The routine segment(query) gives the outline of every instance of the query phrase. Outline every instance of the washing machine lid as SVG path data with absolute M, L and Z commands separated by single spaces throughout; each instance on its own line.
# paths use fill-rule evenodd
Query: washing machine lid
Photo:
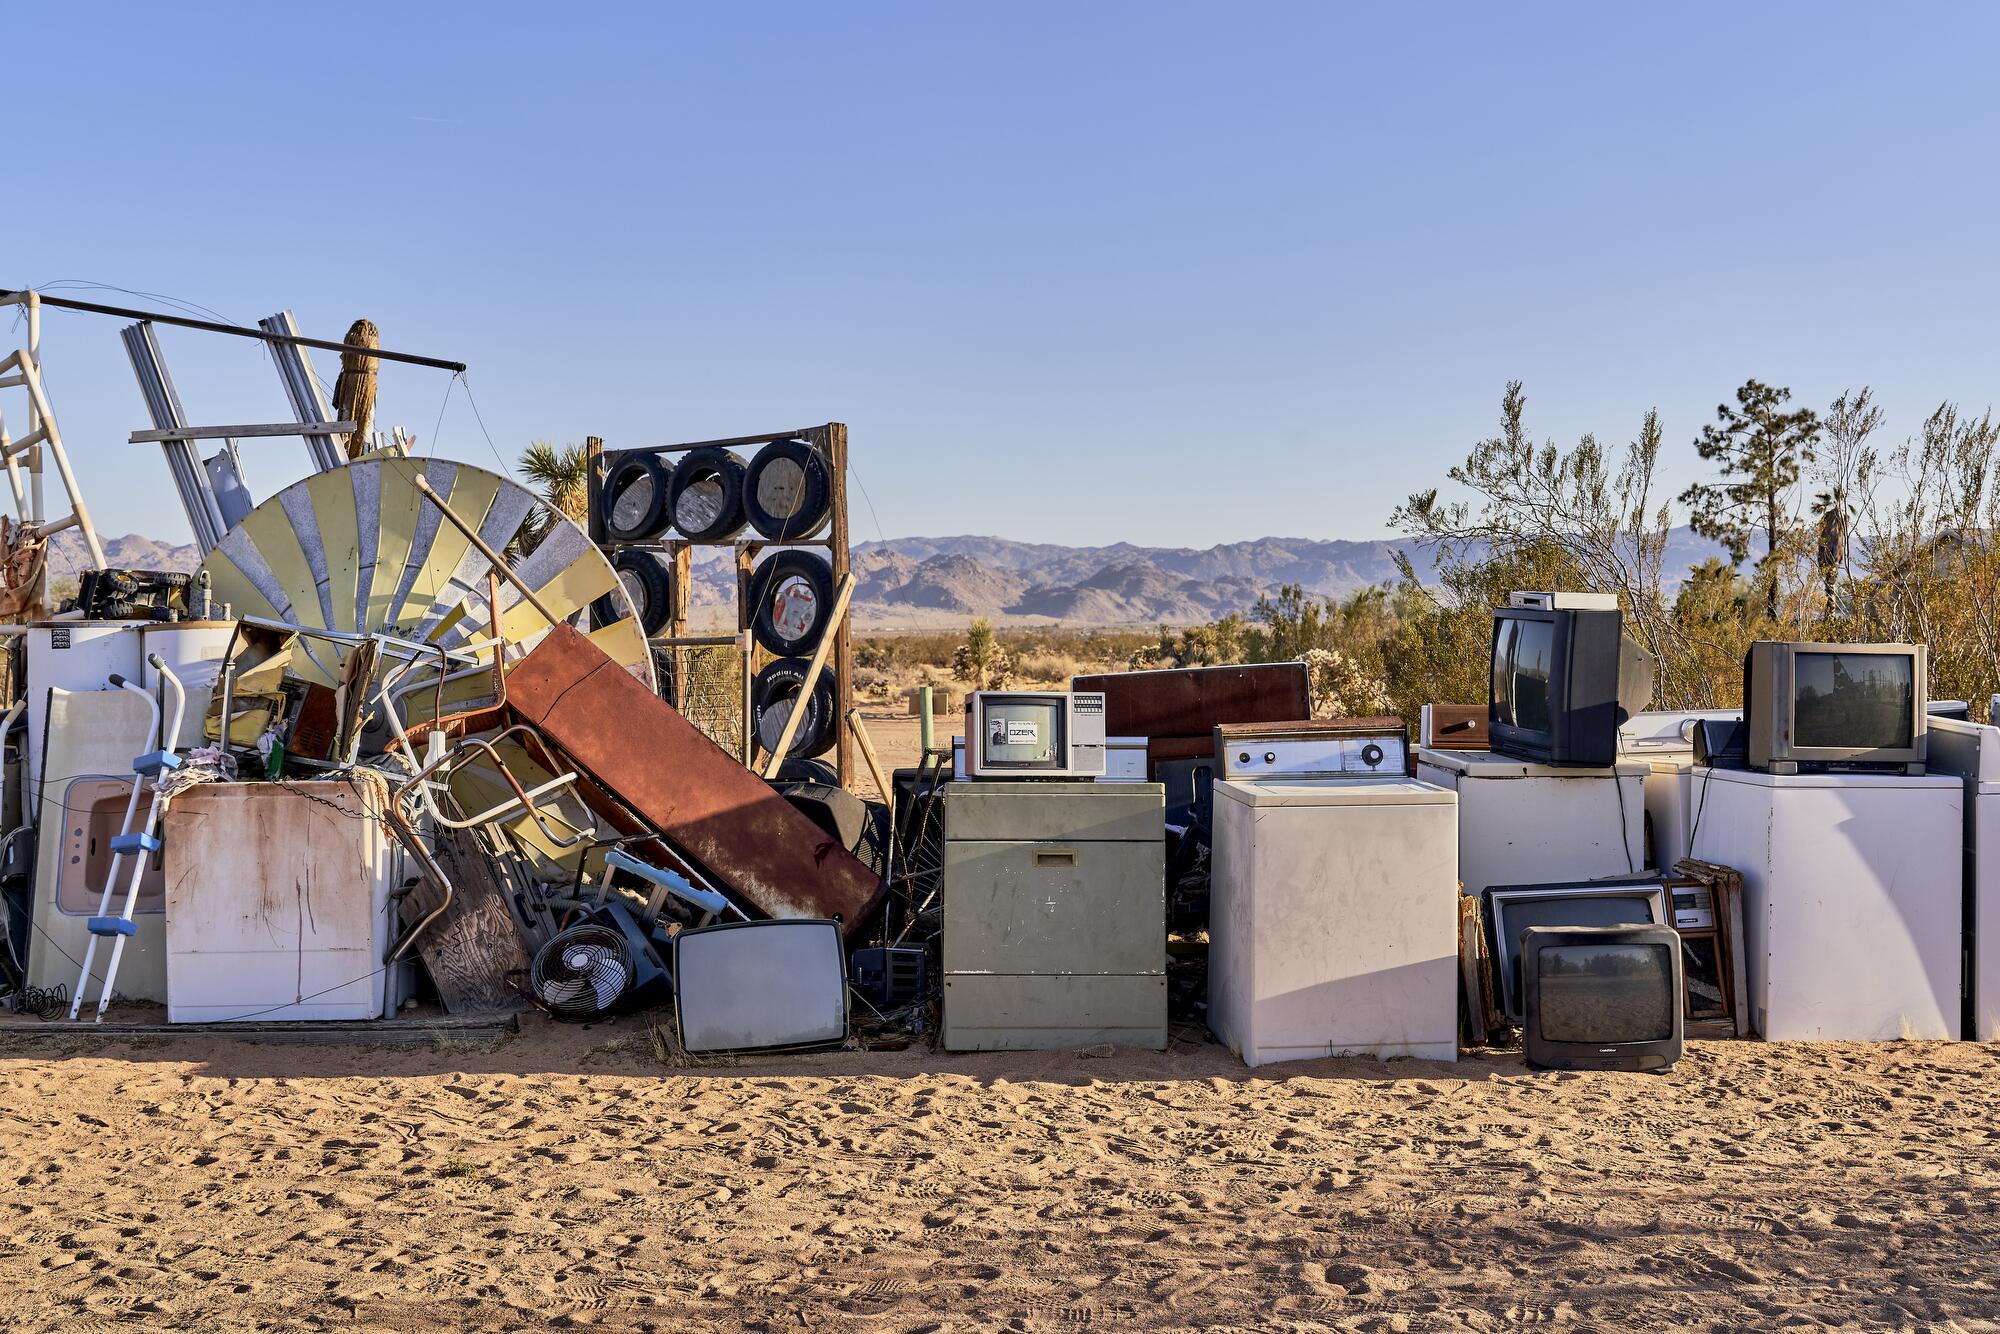
M 1391 805 L 1456 805 L 1457 795 L 1454 791 L 1412 778 L 1392 776 L 1388 777 L 1354 777 L 1239 779 L 1217 781 L 1212 789 L 1216 800 L 1232 800 L 1256 807 Z

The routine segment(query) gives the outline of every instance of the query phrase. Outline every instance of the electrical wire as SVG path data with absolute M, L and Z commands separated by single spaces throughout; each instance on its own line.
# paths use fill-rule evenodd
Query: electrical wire
M 432 436 L 425 444 L 423 453 L 435 455 L 443 417 L 453 389 L 458 382 L 459 376 L 454 374 L 447 382 L 435 423 Z
M 466 372 L 457 372 L 454 378 L 464 382 L 466 398 L 490 450 L 501 467 L 503 474 L 511 478 L 514 476 L 514 469 L 502 456 L 486 427 L 479 409 Z
M 1626 802 L 1623 791 L 1623 776 L 1618 773 L 1615 759 L 1612 768 L 1612 777 L 1618 800 L 1621 841 L 1628 862 L 1628 874 L 1636 874 L 1638 868 L 1635 864 L 1632 851 Z

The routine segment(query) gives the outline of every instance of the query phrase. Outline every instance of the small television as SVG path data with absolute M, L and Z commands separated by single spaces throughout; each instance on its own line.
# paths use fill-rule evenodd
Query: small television
M 1482 896 L 1490 953 L 1499 983 L 1501 1007 L 1510 1023 L 1522 1024 L 1525 1012 L 1519 945 L 1523 932 L 1534 927 L 1597 927 L 1619 925 L 1665 925 L 1671 923 L 1665 885 L 1658 876 L 1487 887 Z
M 829 919 L 785 919 L 727 922 L 682 930 L 673 937 L 671 966 L 678 1035 L 685 1051 L 708 1052 L 804 1048 L 841 1043 L 847 1035 L 849 982 L 840 923 Z
M 1520 942 L 1522 977 L 1526 1003 L 1523 1042 L 1526 1061 L 1535 1068 L 1562 1070 L 1664 1071 L 1672 1068 L 1683 1053 L 1685 1034 L 1681 941 L 1672 926 L 1534 927 L 1523 932 Z
M 972 780 L 1039 778 L 1100 778 L 1106 773 L 1105 695 L 1098 692 L 1019 691 L 980 691 L 968 695 L 965 716 L 965 775 Z
M 1608 594 L 1515 593 L 1507 606 L 1494 609 L 1488 713 L 1489 748 L 1498 755 L 1553 766 L 1604 767 L 1618 758 L 1620 724 L 1651 702 L 1653 662 L 1650 654 L 1622 632 L 1622 613 Z
M 1920 644 L 1871 644 L 1756 641 L 1746 653 L 1744 690 L 1748 764 L 1776 774 L 1797 773 L 1801 766 L 1862 769 L 1875 768 L 1922 774 L 1927 757 L 1927 648 Z

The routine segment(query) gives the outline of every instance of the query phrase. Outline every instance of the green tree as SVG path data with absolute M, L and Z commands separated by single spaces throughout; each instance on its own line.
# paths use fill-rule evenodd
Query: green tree
M 1817 522 L 1816 562 L 1825 598 L 1827 615 L 1836 613 L 1838 581 L 1848 573 L 1852 530 L 1862 498 L 1871 490 L 1879 465 L 1879 455 L 1867 442 L 1883 423 L 1884 411 L 1874 403 L 1870 386 L 1841 394 L 1829 409 L 1823 423 L 1824 448 L 1819 451 L 1814 472 L 1818 490 L 1813 499 L 1813 513 Z
M 1775 619 L 1779 612 L 1779 573 L 1790 531 L 1790 506 L 1804 466 L 1811 463 L 1821 431 L 1820 418 L 1810 409 L 1782 410 L 1791 397 L 1789 388 L 1773 388 L 1751 378 L 1736 391 L 1737 405 L 1719 404 L 1716 422 L 1706 425 L 1694 444 L 1701 458 L 1718 466 L 1722 481 L 1690 485 L 1679 500 L 1690 508 L 1692 528 L 1698 533 L 1722 544 L 1738 566 L 1748 557 L 1752 537 L 1761 530 L 1767 546 L 1758 566 L 1767 615 Z

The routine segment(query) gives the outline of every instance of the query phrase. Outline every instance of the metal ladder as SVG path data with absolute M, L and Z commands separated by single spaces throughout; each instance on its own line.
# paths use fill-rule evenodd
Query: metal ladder
M 40 302 L 37 292 L 27 291 L 0 299 L 0 306 L 19 304 L 25 308 L 27 324 L 26 346 L 0 359 L 0 388 L 20 387 L 28 394 L 27 434 L 13 440 L 0 418 L 0 454 L 20 521 L 46 537 L 72 527 L 81 531 L 93 568 L 105 569 L 106 559 L 69 461 L 44 386 L 40 361 Z M 44 511 L 43 450 L 54 462 L 72 511 L 67 515 L 51 520 Z
M 152 693 L 116 674 L 109 676 L 111 686 L 137 694 L 148 702 L 150 721 L 148 736 L 168 739 L 162 748 L 137 757 L 132 764 L 134 779 L 120 833 L 109 842 L 112 856 L 97 914 L 86 921 L 90 937 L 68 1017 L 76 1021 L 83 1005 L 99 940 L 113 940 L 94 1021 L 101 1024 L 112 998 L 115 979 L 126 941 L 138 931 L 132 920 L 147 857 L 162 850 L 163 842 L 156 832 L 164 804 L 159 780 L 183 763 L 173 751 L 170 739 L 179 736 L 186 700 L 182 684 L 158 654 L 148 654 L 147 661 L 172 691 L 171 725 L 161 731 L 161 705 Z M 130 857 L 130 872 L 120 913 L 111 916 L 111 906 L 118 879 L 121 858 Z M 133 823 L 147 778 L 156 780 L 144 823 L 135 829 Z

